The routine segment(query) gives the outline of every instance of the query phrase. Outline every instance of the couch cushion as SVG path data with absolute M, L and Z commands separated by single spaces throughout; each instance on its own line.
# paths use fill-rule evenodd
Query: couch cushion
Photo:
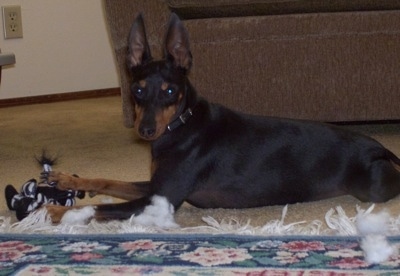
M 391 10 L 400 9 L 400 1 L 396 0 L 313 0 L 309 1 L 297 0 L 211 0 L 168 0 L 167 3 L 171 11 L 175 12 L 183 19 L 190 19 L 224 17 L 256 16 L 261 15 L 273 15 L 284 14 L 305 13 L 328 12 L 387 10 Z
M 197 20 L 186 20 L 185 25 L 190 35 L 191 50 L 194 58 L 190 79 L 199 94 L 212 102 L 220 103 L 228 107 L 245 113 L 312 120 L 331 121 L 399 120 L 400 82 L 398 75 L 400 68 L 400 11 L 388 11 L 288 14 L 289 15 L 222 18 L 213 18 Z

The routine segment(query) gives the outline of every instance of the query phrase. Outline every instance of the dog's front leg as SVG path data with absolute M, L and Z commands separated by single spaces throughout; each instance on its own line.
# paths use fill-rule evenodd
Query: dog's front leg
M 111 204 L 103 204 L 83 207 L 77 206 L 67 208 L 67 207 L 49 205 L 45 207 L 54 223 L 62 222 L 65 223 L 83 223 L 93 218 L 99 220 L 129 219 L 133 215 L 132 222 L 147 226 L 154 226 L 162 228 L 171 228 L 179 226 L 174 222 L 174 212 L 181 204 L 185 199 L 186 194 L 185 189 L 181 189 L 176 186 L 179 181 L 176 182 L 171 179 L 165 180 L 157 186 L 157 190 L 152 193 L 150 188 L 154 183 L 141 182 L 137 183 L 124 183 L 101 179 L 93 179 L 77 178 L 64 173 L 54 172 L 50 172 L 45 179 L 50 183 L 56 184 L 58 188 L 67 189 L 76 189 L 112 195 L 123 193 L 127 194 L 130 193 L 123 189 L 127 188 L 134 192 L 140 191 L 142 196 L 138 198 L 136 193 L 133 200 L 126 202 Z M 132 198 L 132 195 L 122 195 L 121 198 Z
M 99 194 L 107 195 L 126 200 L 134 200 L 149 195 L 150 191 L 150 187 L 149 182 L 128 182 L 98 178 L 94 179 L 76 177 L 65 173 L 54 171 L 42 173 L 42 181 L 51 185 L 55 185 L 59 190 L 82 190 L 91 193 L 92 195 Z

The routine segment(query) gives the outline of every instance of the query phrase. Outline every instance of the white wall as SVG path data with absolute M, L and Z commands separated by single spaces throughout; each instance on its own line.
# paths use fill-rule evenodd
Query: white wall
M 102 4 L 102 0 L 0 0 L 0 6 L 9 5 L 21 5 L 23 30 L 23 39 L 4 39 L 3 29 L 0 30 L 0 47 L 2 52 L 13 52 L 16 56 L 16 65 L 2 68 L 2 81 L 0 87 L 0 99 L 23 97 L 117 87 L 119 86 L 113 53 L 106 26 Z

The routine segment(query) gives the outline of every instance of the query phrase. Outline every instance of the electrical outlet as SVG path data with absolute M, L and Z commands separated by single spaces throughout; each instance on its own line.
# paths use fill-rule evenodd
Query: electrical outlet
M 18 6 L 14 5 L 12 6 L 3 6 L 2 9 L 3 18 L 4 36 L 5 39 L 18 38 L 23 38 L 22 21 L 21 10 L 21 6 Z

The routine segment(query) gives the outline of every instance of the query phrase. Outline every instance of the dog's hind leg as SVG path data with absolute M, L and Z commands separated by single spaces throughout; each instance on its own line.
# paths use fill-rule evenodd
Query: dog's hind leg
M 400 171 L 397 169 L 398 165 L 392 163 L 392 161 L 385 159 L 379 159 L 372 162 L 369 169 L 370 175 L 369 179 L 366 179 L 358 181 L 358 185 L 352 185 L 349 189 L 349 193 L 360 200 L 366 202 L 373 202 L 378 203 L 385 202 L 397 196 L 400 192 Z
M 108 204 L 81 206 L 76 206 L 70 207 L 51 205 L 44 206 L 46 209 L 53 223 L 82 224 L 88 222 L 92 219 L 103 221 L 104 220 L 118 220 L 129 219 L 132 215 L 136 215 L 132 219 L 133 223 L 135 223 L 146 226 L 154 226 L 162 228 L 174 228 L 178 226 L 175 222 L 174 217 L 174 208 L 165 197 L 155 195 L 151 197 L 145 197 L 131 201 L 114 204 Z
M 66 223 L 87 223 L 91 219 L 105 220 L 109 220 L 116 219 L 116 220 L 127 219 L 136 214 L 140 213 L 144 210 L 144 206 L 150 204 L 150 200 L 147 198 L 142 198 L 135 200 L 126 202 L 111 204 L 86 205 L 84 206 L 72 206 L 46 205 L 44 206 L 53 223 L 57 223 L 61 222 Z
M 150 197 L 146 197 L 136 200 L 128 202 L 116 204 L 105 204 L 96 206 L 94 218 L 98 220 L 123 219 L 130 218 L 133 214 L 132 222 L 138 224 L 148 226 L 154 226 L 164 228 L 174 228 L 178 226 L 175 222 L 174 217 L 175 210 L 174 206 L 170 203 L 166 197 L 154 195 Z
M 373 167 L 371 173 L 374 184 L 371 185 L 370 193 L 371 201 L 376 202 L 385 202 L 397 196 L 400 192 L 400 173 L 397 169 L 392 162 L 385 160 L 379 160 Z

